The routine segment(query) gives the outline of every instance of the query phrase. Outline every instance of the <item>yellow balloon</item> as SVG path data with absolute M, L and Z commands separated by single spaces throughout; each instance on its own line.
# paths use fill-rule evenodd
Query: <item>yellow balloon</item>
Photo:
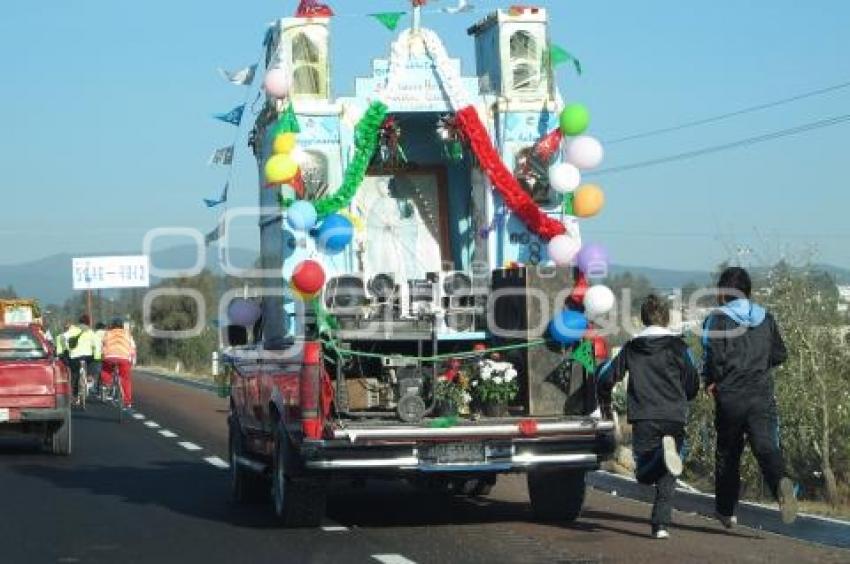
M 265 168 L 265 176 L 267 184 L 281 184 L 290 182 L 297 174 L 299 169 L 298 165 L 290 155 L 282 154 L 272 156 L 266 163 Z
M 296 134 L 291 132 L 286 132 L 276 136 L 273 143 L 273 150 L 274 154 L 290 154 L 296 146 Z
M 599 186 L 592 184 L 587 184 L 577 188 L 574 194 L 573 209 L 575 216 L 585 218 L 591 217 L 596 215 L 603 209 L 605 202 L 605 194 Z
M 339 214 L 345 217 L 351 221 L 353 228 L 358 232 L 363 230 L 365 226 L 362 218 L 350 212 L 346 211 L 340 211 Z

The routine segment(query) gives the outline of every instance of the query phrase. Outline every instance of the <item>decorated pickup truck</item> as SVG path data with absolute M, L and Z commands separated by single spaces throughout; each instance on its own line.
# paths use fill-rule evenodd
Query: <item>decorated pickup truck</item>
M 460 60 L 450 58 L 438 34 L 422 25 L 422 1 L 413 4 L 413 24 L 392 41 L 388 58 L 373 61 L 371 76 L 357 79 L 354 96 L 330 99 L 331 8 L 304 1 L 297 16 L 273 23 L 266 36 L 265 105 L 256 120 L 251 141 L 260 167 L 260 224 L 262 288 L 226 296 L 230 324 L 222 357 L 230 387 L 230 452 L 233 493 L 237 499 L 271 495 L 275 511 L 286 526 L 316 526 L 323 517 L 328 480 L 338 478 L 394 477 L 459 495 L 486 495 L 501 473 L 527 473 L 532 510 L 540 519 L 573 520 L 580 514 L 585 494 L 585 473 L 598 467 L 613 451 L 614 423 L 598 416 L 593 372 L 597 362 L 607 355 L 606 342 L 594 331 L 593 321 L 614 307 L 612 291 L 596 281 L 607 274 L 607 254 L 602 246 L 581 242 L 578 220 L 598 214 L 605 200 L 599 187 L 581 182 L 581 172 L 600 165 L 601 144 L 586 133 L 590 115 L 583 104 L 565 103 L 555 84 L 556 66 L 572 57 L 551 41 L 546 9 L 519 6 L 493 12 L 468 29 L 475 45 L 477 75 L 462 76 Z M 399 16 L 374 15 L 380 23 L 394 30 Z M 230 77 L 245 84 L 251 76 L 244 72 Z

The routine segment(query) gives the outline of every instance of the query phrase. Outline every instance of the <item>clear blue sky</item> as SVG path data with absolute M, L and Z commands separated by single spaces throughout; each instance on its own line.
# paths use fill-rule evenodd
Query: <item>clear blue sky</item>
M 0 150 L 0 263 L 15 263 L 59 252 L 90 253 L 140 249 L 143 233 L 151 227 L 177 225 L 211 229 L 216 217 L 201 204 L 201 198 L 218 195 L 225 171 L 205 166 L 212 149 L 231 143 L 234 130 L 209 118 L 240 103 L 245 91 L 220 80 L 216 67 L 235 68 L 258 60 L 266 22 L 291 13 L 297 0 L 199 0 L 126 2 L 113 0 L 65 0 L 61 2 L 12 2 L 4 5 L 0 25 L 2 60 Z M 593 1 L 561 0 L 539 2 L 551 10 L 553 39 L 581 58 L 586 71 L 580 79 L 564 67 L 559 73 L 561 89 L 569 99 L 589 104 L 594 116 L 592 130 L 602 141 L 726 112 L 850 80 L 850 3 L 843 0 L 711 0 Z M 616 263 L 675 268 L 711 268 L 738 245 L 749 245 L 757 252 L 751 262 L 766 262 L 787 253 L 796 258 L 814 247 L 818 260 L 850 268 L 850 188 L 847 151 L 850 123 L 690 160 L 600 177 L 610 203 L 602 216 L 584 223 L 585 236 L 608 244 Z M 850 112 L 850 88 L 707 126 L 608 147 L 606 167 L 626 164 L 744 138 Z M 368 18 L 342 17 L 335 19 L 333 40 L 334 90 L 338 95 L 352 92 L 354 76 L 367 74 L 372 57 L 384 56 L 393 35 Z M 453 55 L 463 57 L 465 73 L 472 74 L 472 45 L 464 29 L 482 14 L 428 17 L 425 24 L 441 33 Z M 255 169 L 244 146 L 236 164 L 232 203 L 247 205 L 256 203 Z M 407 0 L 330 0 L 340 14 L 407 8 Z M 506 5 L 510 2 L 473 0 L 480 9 Z M 247 223 L 242 230 L 247 247 L 252 241 Z M 440 0 L 435 8 L 455 1 Z

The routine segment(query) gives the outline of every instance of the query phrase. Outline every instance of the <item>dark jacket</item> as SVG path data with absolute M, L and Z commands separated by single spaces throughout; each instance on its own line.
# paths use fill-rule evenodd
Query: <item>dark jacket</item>
M 603 403 L 610 403 L 612 388 L 629 372 L 627 416 L 630 421 L 649 420 L 660 420 L 687 423 L 688 402 L 695 397 L 699 389 L 699 376 L 688 347 L 681 337 L 661 328 L 651 327 L 627 343 L 616 357 L 601 367 L 598 373 L 598 387 L 600 399 Z
M 786 361 L 787 355 L 785 346 L 773 316 L 757 304 L 745 299 L 741 299 L 730 302 L 710 315 L 704 323 L 702 340 L 704 352 L 703 375 L 707 385 L 716 384 L 718 398 L 722 400 L 724 396 L 743 394 L 762 394 L 773 395 L 773 384 L 772 369 Z

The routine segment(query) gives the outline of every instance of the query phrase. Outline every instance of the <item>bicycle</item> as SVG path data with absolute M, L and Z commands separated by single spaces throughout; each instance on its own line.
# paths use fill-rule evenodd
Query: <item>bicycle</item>
M 101 374 L 103 374 L 103 370 L 107 369 L 107 364 L 112 377 L 112 384 L 109 386 L 103 386 L 101 375 L 100 397 L 101 401 L 106 404 L 111 404 L 116 407 L 118 414 L 118 419 L 119 423 L 123 422 L 125 410 L 124 405 L 124 391 L 121 382 L 119 366 L 117 362 L 110 362 L 104 359 Z

